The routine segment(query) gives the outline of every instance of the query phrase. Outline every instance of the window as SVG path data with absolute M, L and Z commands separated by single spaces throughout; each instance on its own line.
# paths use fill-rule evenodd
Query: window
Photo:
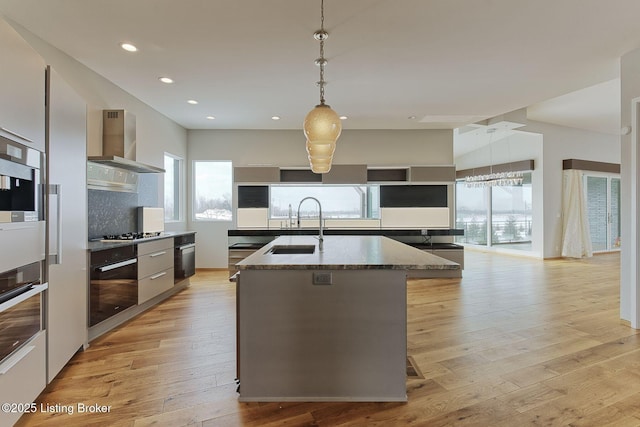
M 499 246 L 511 249 L 531 250 L 532 228 L 532 189 L 531 172 L 525 172 L 522 186 L 467 187 L 464 181 L 457 181 L 456 186 L 456 227 L 464 230 L 464 236 L 456 236 L 456 242 L 492 246 Z
M 193 211 L 195 220 L 212 221 L 232 221 L 232 183 L 233 177 L 231 161 L 194 161 L 193 165 L 194 193 Z
M 164 167 L 165 171 L 164 180 L 164 201 L 165 221 L 168 222 L 182 220 L 182 189 L 183 159 L 165 152 L 164 159 Z
M 271 209 L 270 215 L 272 219 L 287 218 L 290 205 L 295 217 L 300 201 L 305 197 L 311 196 L 317 198 L 322 204 L 323 218 L 353 218 L 362 219 L 379 217 L 379 185 L 272 185 L 270 189 Z M 316 203 L 306 202 L 301 207 L 301 217 L 308 216 L 317 216 L 318 207 Z
M 487 189 L 479 187 L 467 187 L 464 181 L 458 181 L 456 184 L 456 228 L 464 229 L 464 236 L 457 236 L 456 241 L 462 243 L 468 243 L 482 245 L 486 245 L 487 241 L 488 198 Z
M 531 243 L 532 223 L 532 191 L 530 174 L 525 174 L 524 183 L 520 186 L 496 186 L 491 188 L 492 245 L 507 245 L 513 249 L 526 248 L 521 245 Z

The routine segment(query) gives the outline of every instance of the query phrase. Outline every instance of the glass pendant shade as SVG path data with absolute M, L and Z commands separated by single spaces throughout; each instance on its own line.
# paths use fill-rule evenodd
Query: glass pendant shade
M 336 112 L 331 109 L 328 105 L 320 104 L 315 107 L 312 111 L 308 113 L 304 121 L 304 133 L 307 138 L 306 146 L 313 173 L 325 173 L 329 171 L 331 167 L 331 162 L 336 145 L 336 141 L 340 135 L 342 128 L 340 119 Z
M 331 165 L 313 165 L 312 163 L 311 168 L 312 172 L 321 174 L 322 173 L 326 173 L 330 171 L 331 167 Z
M 320 104 L 308 113 L 304 121 L 304 133 L 308 141 L 313 144 L 318 143 L 335 143 L 340 135 L 342 128 L 340 119 L 336 112 L 331 109 L 328 105 Z
M 307 140 L 306 147 L 307 151 L 310 157 L 319 158 L 332 158 L 336 146 L 335 142 L 327 144 L 321 143 L 311 143 Z

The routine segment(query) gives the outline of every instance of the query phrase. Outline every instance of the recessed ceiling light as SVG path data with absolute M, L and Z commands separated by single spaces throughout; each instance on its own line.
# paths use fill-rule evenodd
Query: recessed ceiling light
M 339 118 L 342 120 L 347 120 L 348 118 L 348 116 L 340 116 Z
M 120 44 L 121 48 L 129 52 L 135 52 L 138 50 L 136 46 L 132 44 L 128 43 L 122 43 Z
M 191 99 L 187 101 L 189 104 L 195 105 L 198 104 L 198 101 Z
M 207 116 L 206 118 L 209 120 L 215 120 L 215 117 L 213 116 Z
M 411 120 L 415 120 L 416 118 L 416 116 L 409 116 L 408 119 Z
M 271 119 L 274 120 L 280 120 L 280 116 L 272 116 Z
M 164 83 L 169 84 L 170 84 L 174 82 L 173 79 L 172 79 L 168 77 L 160 77 L 159 80 Z

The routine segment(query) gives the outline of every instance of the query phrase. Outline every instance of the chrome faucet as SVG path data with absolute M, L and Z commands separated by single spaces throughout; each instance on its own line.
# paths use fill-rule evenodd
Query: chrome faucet
M 309 199 L 313 200 L 318 204 L 319 210 L 319 234 L 318 238 L 319 242 L 319 251 L 323 251 L 323 222 L 322 209 L 320 201 L 316 198 L 308 196 L 302 199 L 299 204 L 297 212 L 297 224 L 300 229 L 300 207 L 304 201 Z

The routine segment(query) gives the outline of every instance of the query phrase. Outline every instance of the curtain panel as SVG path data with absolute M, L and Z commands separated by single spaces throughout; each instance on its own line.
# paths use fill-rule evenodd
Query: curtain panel
M 563 257 L 579 258 L 592 256 L 592 249 L 586 203 L 586 198 L 584 193 L 583 176 L 581 170 L 563 170 L 563 197 L 562 210 L 563 220 L 562 253 Z

